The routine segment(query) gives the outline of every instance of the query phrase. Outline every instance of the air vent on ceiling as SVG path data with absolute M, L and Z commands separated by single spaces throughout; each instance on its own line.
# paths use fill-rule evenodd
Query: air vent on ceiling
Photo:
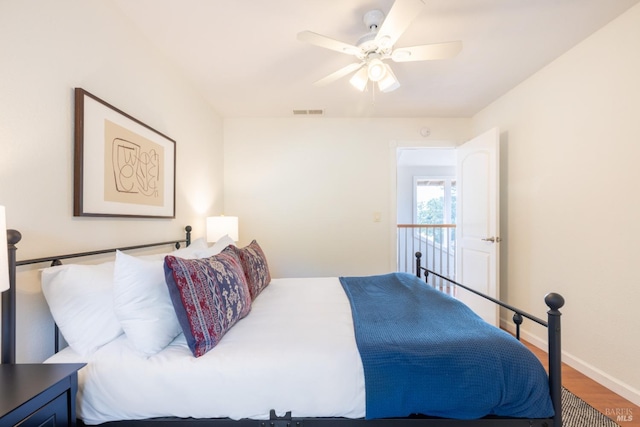
M 320 109 L 294 109 L 293 111 L 293 115 L 311 115 L 320 116 L 324 114 L 324 110 Z

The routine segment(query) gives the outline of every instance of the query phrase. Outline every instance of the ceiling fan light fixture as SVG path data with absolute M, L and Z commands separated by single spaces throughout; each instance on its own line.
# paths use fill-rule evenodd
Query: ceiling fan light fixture
M 382 80 L 385 76 L 387 69 L 385 65 L 381 60 L 377 58 L 369 61 L 367 68 L 368 78 L 375 82 Z
M 362 67 L 352 76 L 349 82 L 353 87 L 360 91 L 364 91 L 368 82 L 368 71 L 367 67 Z
M 388 64 L 384 64 L 386 70 L 383 78 L 377 82 L 379 90 L 382 92 L 390 92 L 400 87 L 400 83 L 399 82 L 392 71 L 390 66 Z

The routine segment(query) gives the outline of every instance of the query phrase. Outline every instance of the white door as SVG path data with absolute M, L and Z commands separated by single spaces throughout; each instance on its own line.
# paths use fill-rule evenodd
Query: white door
M 458 282 L 494 298 L 498 299 L 499 285 L 498 281 L 499 239 L 499 130 L 495 128 L 461 145 L 457 151 L 457 196 L 456 277 Z M 464 302 L 489 323 L 499 326 L 499 311 L 497 305 L 459 287 L 457 297 Z

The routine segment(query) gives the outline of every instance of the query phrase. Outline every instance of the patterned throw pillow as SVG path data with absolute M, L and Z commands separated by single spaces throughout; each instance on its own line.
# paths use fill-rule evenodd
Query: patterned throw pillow
M 233 247 L 240 258 L 251 296 L 253 301 L 267 285 L 271 282 L 271 278 L 265 254 L 255 239 L 247 246 L 241 249 Z
M 251 299 L 239 258 L 232 249 L 225 249 L 222 253 L 208 258 L 189 260 L 171 256 L 165 257 L 165 278 L 180 325 L 190 348 L 195 357 L 199 357 L 216 346 L 226 332 L 239 320 L 248 314 L 251 308 Z

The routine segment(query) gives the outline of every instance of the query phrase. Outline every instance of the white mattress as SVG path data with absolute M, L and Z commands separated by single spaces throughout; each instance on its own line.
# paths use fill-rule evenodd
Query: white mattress
M 108 421 L 142 419 L 157 417 L 232 418 L 268 419 L 271 408 L 280 416 L 291 410 L 293 417 L 336 417 L 359 418 L 365 416 L 365 394 L 363 369 L 355 340 L 350 304 L 337 278 L 309 278 L 305 279 L 274 279 L 254 302 L 250 313 L 230 330 L 215 348 L 200 358 L 193 357 L 182 334 L 164 350 L 149 358 L 141 357 L 131 350 L 124 335 L 101 348 L 86 361 L 68 348 L 48 359 L 50 363 L 88 362 L 87 366 L 79 372 L 78 417 L 88 424 L 97 424 Z

